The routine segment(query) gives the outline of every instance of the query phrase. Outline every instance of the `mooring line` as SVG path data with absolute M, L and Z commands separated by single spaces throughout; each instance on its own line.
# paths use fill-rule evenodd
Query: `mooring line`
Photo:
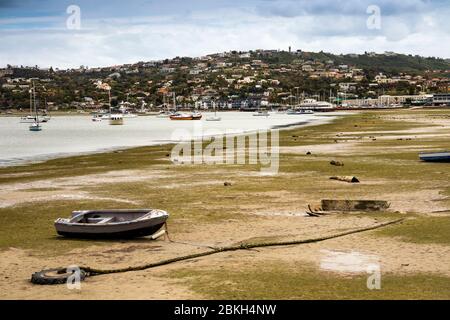
M 219 253 L 232 251 L 245 250 L 261 247 L 282 246 L 303 244 L 319 242 L 345 236 L 372 230 L 399 223 L 405 220 L 405 218 L 399 219 L 379 224 L 374 226 L 357 229 L 331 235 L 322 237 L 307 239 L 276 242 L 254 243 L 245 244 L 245 243 L 235 246 L 221 247 L 213 249 L 212 250 L 173 258 L 160 261 L 139 266 L 116 269 L 105 269 L 105 270 L 88 267 L 79 267 L 83 270 L 90 276 L 127 272 L 134 271 L 139 271 L 170 264 L 181 261 L 202 257 Z

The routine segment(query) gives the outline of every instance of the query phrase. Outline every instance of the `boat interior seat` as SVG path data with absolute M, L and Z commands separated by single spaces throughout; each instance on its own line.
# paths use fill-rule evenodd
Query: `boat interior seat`
M 115 217 L 100 217 L 98 218 L 87 218 L 86 221 L 88 223 L 99 224 L 103 224 L 111 222 L 115 220 Z

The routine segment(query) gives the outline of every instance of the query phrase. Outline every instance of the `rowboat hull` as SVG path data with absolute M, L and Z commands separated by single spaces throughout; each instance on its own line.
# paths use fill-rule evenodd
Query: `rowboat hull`
M 113 230 L 110 227 L 109 230 L 103 230 L 99 232 L 94 232 L 97 230 L 90 230 L 84 229 L 77 232 L 72 229 L 70 230 L 64 230 L 64 227 L 57 227 L 57 233 L 62 236 L 71 238 L 88 239 L 124 239 L 141 237 L 153 235 L 164 226 L 165 221 L 156 225 L 146 226 L 136 226 L 127 230 L 123 230 L 121 227 L 120 230 Z
M 422 161 L 433 162 L 450 162 L 450 151 L 442 151 L 444 152 L 425 153 L 421 153 L 419 156 L 419 157 Z
M 170 116 L 170 119 L 173 120 L 200 120 L 202 117 L 202 115 L 196 116 L 178 116 L 174 115 L 176 116 Z
M 160 210 L 145 209 L 143 210 L 118 210 L 96 211 L 77 211 L 73 212 L 72 217 L 68 219 L 57 219 L 55 222 L 55 228 L 58 234 L 66 237 L 77 238 L 97 238 L 101 239 L 122 238 L 130 238 L 148 236 L 154 234 L 165 224 L 168 218 L 168 214 L 164 211 Z

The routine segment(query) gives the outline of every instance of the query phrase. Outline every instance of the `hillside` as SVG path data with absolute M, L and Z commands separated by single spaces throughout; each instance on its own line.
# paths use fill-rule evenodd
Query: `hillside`
M 105 82 L 110 85 L 114 103 L 127 100 L 136 105 L 160 106 L 164 100 L 164 95 L 175 93 L 180 104 L 191 106 L 206 106 L 211 104 L 211 99 L 217 100 L 222 107 L 233 101 L 240 103 L 247 100 L 251 103 L 288 103 L 295 92 L 311 96 L 329 97 L 330 94 L 351 97 L 376 97 L 381 94 L 401 95 L 410 94 L 417 94 L 425 89 L 427 93 L 448 92 L 450 75 L 450 61 L 445 59 L 389 53 L 382 54 L 368 53 L 360 55 L 353 54 L 339 55 L 322 52 L 316 52 L 265 50 L 247 52 L 232 51 L 195 58 L 178 57 L 171 59 L 99 68 L 82 67 L 70 70 L 46 69 L 12 66 L 0 70 L 0 109 L 23 108 L 29 104 L 29 86 L 33 78 L 38 90 L 38 96 L 60 108 L 96 108 L 108 103 L 106 92 L 97 87 L 98 82 Z

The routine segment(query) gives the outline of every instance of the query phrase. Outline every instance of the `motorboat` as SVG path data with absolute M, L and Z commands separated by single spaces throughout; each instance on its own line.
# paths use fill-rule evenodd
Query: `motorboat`
M 310 114 L 314 114 L 314 111 L 307 109 L 291 109 L 286 112 L 289 115 L 299 115 Z
M 202 114 L 201 114 L 197 112 L 193 113 L 176 113 L 170 116 L 170 119 L 173 120 L 199 120 L 202 118 Z
M 158 118 L 168 118 L 176 113 L 173 112 L 171 111 L 161 111 L 155 116 Z
M 139 115 L 131 113 L 127 112 L 123 113 L 123 118 L 135 118 Z
M 92 118 L 92 121 L 95 122 L 101 122 L 103 119 L 103 115 L 101 114 L 94 114 Z
M 123 115 L 121 114 L 111 114 L 109 118 L 109 124 L 112 125 L 123 125 L 124 121 L 123 119 Z
M 206 121 L 221 121 L 221 117 L 215 116 L 208 116 L 206 119 Z
M 166 211 L 155 209 L 116 209 L 114 210 L 95 210 L 73 211 L 70 218 L 59 218 L 54 222 L 55 228 L 58 234 L 66 237 L 83 238 L 130 238 L 147 236 L 155 234 L 166 222 L 169 216 Z
M 252 115 L 255 116 L 263 116 L 267 117 L 271 114 L 267 113 L 269 112 L 265 110 L 260 110 L 258 111 Z

